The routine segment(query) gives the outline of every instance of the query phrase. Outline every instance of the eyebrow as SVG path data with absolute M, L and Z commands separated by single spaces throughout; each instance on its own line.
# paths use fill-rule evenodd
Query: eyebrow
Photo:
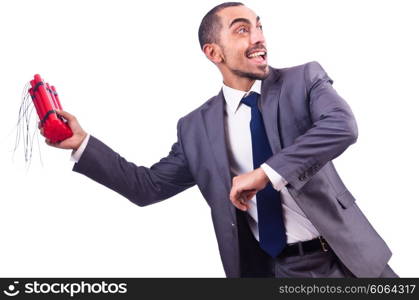
M 251 24 L 250 20 L 246 18 L 237 18 L 235 19 L 230 23 L 229 28 L 230 28 L 236 23 L 242 22 L 244 23 Z M 260 17 L 258 15 L 256 18 L 256 22 L 259 22 L 260 21 Z

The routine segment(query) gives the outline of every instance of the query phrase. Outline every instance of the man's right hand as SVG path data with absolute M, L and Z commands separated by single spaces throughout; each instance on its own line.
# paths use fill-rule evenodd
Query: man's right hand
M 84 139 L 86 138 L 87 134 L 82 128 L 78 122 L 75 116 L 67 112 L 60 110 L 56 110 L 57 114 L 61 115 L 63 118 L 67 120 L 67 123 L 73 132 L 73 136 L 62 141 L 58 143 L 52 143 L 47 139 L 44 141 L 49 145 L 57 148 L 66 149 L 70 149 L 77 150 L 80 146 Z M 41 133 L 43 136 L 43 131 L 41 127 Z

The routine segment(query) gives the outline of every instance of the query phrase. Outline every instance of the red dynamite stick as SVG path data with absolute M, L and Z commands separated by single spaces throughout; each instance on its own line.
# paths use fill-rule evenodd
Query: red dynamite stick
M 53 92 L 55 98 L 59 109 L 62 110 L 62 107 L 59 99 L 58 94 L 56 90 L 55 86 L 51 86 L 51 88 Z
M 50 87 L 48 83 L 46 83 L 46 89 L 52 101 L 52 104 L 53 110 L 58 110 L 58 106 L 54 95 L 53 92 Z
M 38 115 L 41 121 L 47 112 L 48 111 L 44 104 L 42 100 L 42 98 L 39 92 L 39 86 L 43 84 L 43 82 L 39 75 L 35 75 L 34 82 L 34 86 L 32 87 L 35 98 L 35 101 L 40 109 L 40 115 Z
M 35 92 L 34 93 L 36 104 L 37 102 L 40 109 L 41 115 L 39 115 L 39 118 L 42 122 L 43 116 L 45 116 L 47 112 L 47 108 L 45 107 L 38 89 L 37 89 L 33 91 Z
M 35 107 L 38 113 L 38 116 L 41 120 L 41 116 L 45 115 L 44 114 L 44 110 L 42 106 L 42 102 L 41 104 L 38 98 L 37 100 L 34 89 L 35 85 L 35 81 L 33 80 L 30 82 L 31 86 L 31 87 L 29 91 L 33 101 Z
M 40 115 L 40 111 L 39 106 L 36 100 L 35 99 L 34 92 L 33 94 L 33 90 L 34 84 L 35 86 L 34 80 L 31 80 L 30 82 L 31 88 L 29 88 L 29 91 L 28 91 L 31 97 L 32 101 L 33 102 L 38 115 L 38 116 Z
M 52 112 L 53 110 L 53 102 L 48 92 L 47 92 L 45 83 L 42 80 L 40 84 L 37 83 L 37 93 L 38 91 L 41 97 L 42 101 L 42 102 L 46 110 L 46 113 L 49 114 L 51 110 Z M 46 117 L 45 115 L 44 118 Z
M 29 93 L 32 99 L 32 103 L 33 102 L 38 115 L 39 116 L 41 114 L 39 108 L 39 107 L 36 100 L 35 101 L 35 97 L 33 93 L 32 88 L 30 88 L 29 91 Z

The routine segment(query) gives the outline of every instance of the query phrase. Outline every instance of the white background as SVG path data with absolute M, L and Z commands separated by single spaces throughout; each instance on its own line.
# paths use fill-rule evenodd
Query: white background
M 201 17 L 219 1 L 0 1 L 0 75 L 1 97 L 0 156 L 1 176 L 0 203 L 0 276 L 95 276 L 224 277 L 208 207 L 196 187 L 158 204 L 143 208 L 138 207 L 117 194 L 83 176 L 71 171 L 70 152 L 35 144 L 32 165 L 26 171 L 21 147 L 16 153 L 13 161 L 14 130 L 23 86 L 37 73 L 56 86 L 64 108 L 77 116 L 83 127 L 131 161 L 148 166 L 167 155 L 176 138 L 176 123 L 179 118 L 200 105 L 219 91 L 221 84 L 220 74 L 201 52 L 198 44 L 197 31 Z M 415 1 L 246 1 L 261 17 L 268 46 L 270 64 L 275 67 L 286 67 L 318 60 L 334 81 L 334 87 L 350 104 L 358 122 L 359 140 L 335 161 L 338 171 L 368 218 L 393 251 L 390 264 L 401 277 L 418 277 L 418 200 L 417 187 L 419 161 L 417 148 L 418 112 L 417 71 L 419 67 L 417 30 L 419 23 Z M 43 163 L 38 159 L 41 151 Z

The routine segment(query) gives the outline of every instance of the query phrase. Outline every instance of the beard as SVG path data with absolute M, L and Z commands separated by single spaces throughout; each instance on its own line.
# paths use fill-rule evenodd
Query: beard
M 263 73 L 265 74 L 260 74 L 249 72 L 244 71 L 236 69 L 231 69 L 232 73 L 233 73 L 238 76 L 243 78 L 247 78 L 253 80 L 263 80 L 267 78 L 269 74 L 269 68 Z M 264 71 L 266 67 L 267 66 L 260 66 L 261 71 Z

